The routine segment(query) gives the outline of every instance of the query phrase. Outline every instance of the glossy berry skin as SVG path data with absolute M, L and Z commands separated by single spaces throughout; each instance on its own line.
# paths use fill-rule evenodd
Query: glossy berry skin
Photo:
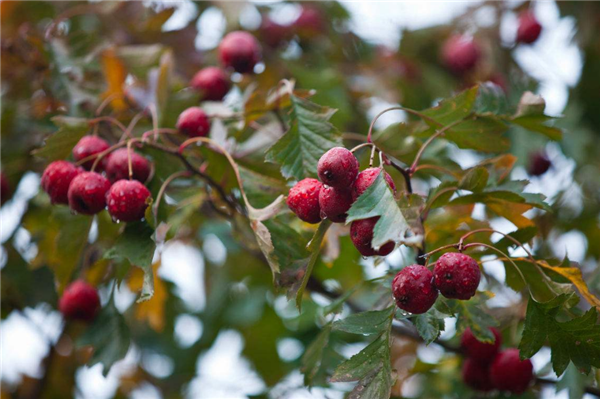
M 459 75 L 466 73 L 474 69 L 480 58 L 481 51 L 477 43 L 472 40 L 474 39 L 461 35 L 455 35 L 448 39 L 443 46 L 442 51 L 442 59 L 444 63 L 450 70 L 452 72 Z
M 302 220 L 308 223 L 315 224 L 321 222 L 321 215 L 319 203 L 319 195 L 323 185 L 317 180 L 313 178 L 305 178 L 299 182 L 290 189 L 286 202 L 289 208 Z
M 379 219 L 379 216 L 371 218 L 353 221 L 351 224 L 350 235 L 352 242 L 361 255 L 366 256 L 385 256 L 393 251 L 395 247 L 395 243 L 391 241 L 386 243 L 380 247 L 378 251 L 377 251 L 372 247 L 373 231 L 376 224 Z
M 438 260 L 434 268 L 435 283 L 441 294 L 447 298 L 465 300 L 469 299 L 475 294 L 480 281 L 481 273 L 477 262 L 469 256 L 461 253 L 444 253 Z
M 347 216 L 347 212 L 350 208 L 353 202 L 352 197 L 352 191 L 348 190 L 336 189 L 329 186 L 323 186 L 319 195 L 319 203 L 321 215 L 321 218 L 326 218 L 335 223 L 344 223 Z
M 499 353 L 494 360 L 490 369 L 490 377 L 495 388 L 499 390 L 517 394 L 523 393 L 529 386 L 533 378 L 533 367 L 532 362 L 528 359 L 521 361 L 519 355 L 519 350 L 515 348 L 509 348 Z
M 534 176 L 540 176 L 544 174 L 548 171 L 552 164 L 548 157 L 542 152 L 537 152 L 531 155 L 528 167 L 528 171 L 529 175 Z
M 11 187 L 9 182 L 6 176 L 3 172 L 0 172 L 0 204 L 4 204 L 10 197 L 12 193 Z
M 355 156 L 348 149 L 341 147 L 334 147 L 321 156 L 318 162 L 317 169 L 318 175 L 322 182 L 327 185 L 336 188 L 350 190 L 358 174 L 359 164 Z
M 478 340 L 473 334 L 470 328 L 467 328 L 464 332 L 461 338 L 461 347 L 465 354 L 467 356 L 481 363 L 485 363 L 490 364 L 498 352 L 502 341 L 502 338 L 499 332 L 496 328 L 490 328 L 490 329 L 494 335 L 495 339 L 494 343 L 485 343 Z
M 490 376 L 490 367 L 489 363 L 482 363 L 470 358 L 464 361 L 462 369 L 462 376 L 464 384 L 477 391 L 484 392 L 488 392 L 494 389 Z
M 74 160 L 77 162 L 86 158 L 100 153 L 108 149 L 110 146 L 106 141 L 96 136 L 84 136 L 75 146 L 72 151 Z M 91 170 L 95 160 L 95 157 L 81 164 L 87 170 Z M 102 171 L 106 163 L 106 156 L 96 166 L 96 171 Z
M 145 157 L 133 151 L 129 151 L 125 148 L 121 148 L 110 154 L 105 170 L 107 178 L 113 183 L 119 180 L 125 179 L 129 179 L 129 156 L 131 157 L 132 171 L 132 178 L 143 183 L 147 181 L 150 174 L 150 163 Z
M 430 270 L 423 266 L 414 264 L 407 266 L 397 273 L 392 283 L 392 292 L 395 300 L 398 307 L 408 312 L 415 314 L 421 314 L 427 312 L 434 304 L 438 296 L 438 291 L 434 285 L 433 279 L 433 275 Z
M 103 175 L 93 172 L 83 172 L 74 178 L 69 186 L 68 195 L 69 207 L 75 212 L 88 215 L 96 214 L 106 208 L 106 194 L 111 186 L 110 182 Z
M 43 189 L 49 196 L 52 204 L 68 204 L 68 192 L 70 183 L 82 170 L 70 162 L 59 160 L 49 164 L 44 171 L 41 180 L 41 185 Z
M 203 137 L 207 136 L 210 130 L 210 124 L 207 114 L 199 107 L 190 107 L 182 112 L 179 116 L 177 121 L 176 128 L 183 133 L 190 137 Z
M 221 101 L 228 92 L 231 86 L 229 78 L 225 71 L 217 67 L 206 67 L 195 74 L 191 82 L 191 86 L 197 91 L 201 93 L 202 100 L 211 101 Z
M 359 173 L 354 183 L 353 190 L 353 199 L 356 200 L 359 196 L 363 194 L 366 189 L 375 181 L 379 174 L 382 169 L 380 168 L 375 168 L 371 167 L 364 170 Z M 384 171 L 384 177 L 386 181 L 392 190 L 393 194 L 397 193 L 396 192 L 396 187 L 393 180 L 389 174 Z
M 521 13 L 518 18 L 518 28 L 517 32 L 516 41 L 520 43 L 530 44 L 536 41 L 541 33 L 542 27 L 536 18 L 533 12 L 528 10 Z
M 151 195 L 148 189 L 141 183 L 135 180 L 120 180 L 113 184 L 108 192 L 106 200 L 108 206 L 108 210 L 113 220 L 128 222 L 137 221 L 143 219 L 145 215 L 145 211 L 148 205 L 147 200 Z
M 92 321 L 95 317 L 100 309 L 100 301 L 99 296 L 95 288 L 82 280 L 77 280 L 70 284 L 64 291 L 62 296 L 59 301 L 59 309 L 65 319 L 74 320 Z
M 242 31 L 234 31 L 226 35 L 222 40 L 218 48 L 219 58 L 221 62 L 225 67 L 232 68 L 239 73 L 252 73 L 255 65 L 261 60 L 261 49 L 257 40 L 250 33 Z

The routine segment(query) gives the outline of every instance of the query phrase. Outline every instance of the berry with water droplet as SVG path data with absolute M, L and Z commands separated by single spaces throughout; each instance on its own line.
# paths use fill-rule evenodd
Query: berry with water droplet
M 207 136 L 210 130 L 210 124 L 207 114 L 199 107 L 190 107 L 182 112 L 179 116 L 176 124 L 176 128 L 183 133 L 190 137 L 203 137 Z
M 68 204 L 68 195 L 69 185 L 76 176 L 82 172 L 82 169 L 67 161 L 59 160 L 49 164 L 44 171 L 41 180 L 41 185 L 44 191 L 49 195 L 50 199 L 53 204 Z
M 353 202 L 352 197 L 352 191 L 350 190 L 337 189 L 324 185 L 320 191 L 319 198 L 319 203 L 321 215 L 322 218 L 326 218 L 335 223 L 344 223 L 347 216 L 347 212 L 350 208 Z
M 207 101 L 221 101 L 228 92 L 231 86 L 228 75 L 220 68 L 211 66 L 203 69 L 196 73 L 192 79 L 191 86 L 201 94 L 201 99 Z
M 394 250 L 395 246 L 394 242 L 390 241 L 381 246 L 379 250 L 375 250 L 372 246 L 373 232 L 376 224 L 379 219 L 379 216 L 371 218 L 353 221 L 351 224 L 350 236 L 353 243 L 361 255 L 366 256 L 386 256 Z
M 289 192 L 286 202 L 289 208 L 302 220 L 312 224 L 319 223 L 321 219 L 319 201 L 319 195 L 323 185 L 317 180 L 313 178 L 305 178 L 292 187 Z
M 494 388 L 490 377 L 490 364 L 479 362 L 474 359 L 466 359 L 463 364 L 462 373 L 463 382 L 468 386 L 477 391 L 484 392 L 489 392 Z
M 531 155 L 530 158 L 528 168 L 528 173 L 532 176 L 540 176 L 546 173 L 550 168 L 552 164 L 548 157 L 547 157 L 543 151 L 538 151 Z
M 240 31 L 235 31 L 227 34 L 222 40 L 218 47 L 219 57 L 222 64 L 227 67 L 232 68 L 239 73 L 252 73 L 255 65 L 261 60 L 261 49 L 257 39 L 248 32 Z
M 363 194 L 366 189 L 375 181 L 381 171 L 385 172 L 384 173 L 384 177 L 389 186 L 394 194 L 396 193 L 396 187 L 394 182 L 390 175 L 381 168 L 375 168 L 371 167 L 364 170 L 359 173 L 354 183 L 353 188 L 353 199 L 356 200 L 359 196 Z
M 532 363 L 529 359 L 521 360 L 519 354 L 519 350 L 515 348 L 509 348 L 499 353 L 494 360 L 490 369 L 490 374 L 493 385 L 499 390 L 517 394 L 523 393 L 529 386 L 533 378 L 533 367 Z
M 105 169 L 107 177 L 113 183 L 119 180 L 125 179 L 129 179 L 129 157 L 131 157 L 132 173 L 132 178 L 143 183 L 147 180 L 150 174 L 150 163 L 146 158 L 132 150 L 130 151 L 125 148 L 121 148 L 110 154 Z
M 435 284 L 441 294 L 447 298 L 466 300 L 470 298 L 475 294 L 480 281 L 481 273 L 477 262 L 469 256 L 461 253 L 444 253 L 438 260 L 434 268 Z
M 521 13 L 518 18 L 518 28 L 517 30 L 516 41 L 520 43 L 530 44 L 536 41 L 540 35 L 542 30 L 542 26 L 538 21 L 534 14 L 530 9 Z
M 148 189 L 141 183 L 135 180 L 120 180 L 113 184 L 108 192 L 107 197 L 108 210 L 113 219 L 118 221 L 129 222 L 140 220 L 144 218 L 145 212 L 148 205 L 148 200 L 151 195 Z
M 74 178 L 69 186 L 68 195 L 69 207 L 74 211 L 78 213 L 89 215 L 95 214 L 103 210 L 106 206 L 106 194 L 111 186 L 110 182 L 103 176 L 95 172 L 83 172 Z
M 450 70 L 452 72 L 459 75 L 466 73 L 474 69 L 480 59 L 481 51 L 479 45 L 470 37 L 462 35 L 456 35 L 449 38 L 444 44 L 442 50 L 442 59 L 444 63 Z
M 351 151 L 342 147 L 334 147 L 321 156 L 318 162 L 317 169 L 318 175 L 322 182 L 327 185 L 333 187 L 347 190 L 351 188 L 358 175 L 359 165 L 358 161 Z
M 415 264 L 407 266 L 397 273 L 392 283 L 392 292 L 395 300 L 398 307 L 408 312 L 415 314 L 421 314 L 427 312 L 434 304 L 438 296 L 438 291 L 435 286 L 433 280 L 433 275 L 430 270 L 423 266 Z
M 91 156 L 96 155 L 108 149 L 110 146 L 106 141 L 96 136 L 84 136 L 75 146 L 72 151 L 75 161 L 80 161 Z M 81 164 L 87 170 L 91 170 L 96 158 L 95 156 Z M 96 171 L 102 171 L 106 163 L 106 157 L 103 157 L 98 163 L 96 167 Z
M 82 280 L 77 280 L 70 284 L 64 291 L 59 303 L 59 309 L 65 319 L 74 320 L 92 321 L 95 317 L 100 309 L 100 301 L 98 293 L 94 287 Z
M 470 328 L 467 328 L 464 332 L 461 338 L 461 347 L 467 356 L 481 362 L 491 362 L 498 352 L 502 341 L 502 338 L 499 332 L 496 328 L 490 328 L 490 330 L 493 334 L 495 338 L 494 343 L 487 343 L 479 341 L 473 334 Z

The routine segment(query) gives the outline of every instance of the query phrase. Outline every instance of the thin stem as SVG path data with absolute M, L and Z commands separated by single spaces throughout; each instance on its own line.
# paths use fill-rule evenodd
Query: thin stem
M 100 116 L 105 107 L 113 100 L 120 97 L 122 95 L 119 93 L 112 93 L 112 94 L 106 97 L 100 104 L 97 108 L 95 112 L 95 116 Z
M 459 187 L 448 187 L 443 189 L 436 193 L 424 210 L 422 214 L 423 219 L 426 219 L 430 210 L 431 204 L 432 206 L 437 198 L 438 198 L 443 194 L 452 191 L 457 191 Z
M 127 138 L 131 138 L 132 136 L 132 132 L 134 128 L 139 121 L 139 120 L 143 118 L 144 115 L 143 112 L 136 114 L 132 119 L 126 129 L 123 135 L 120 140 L 121 141 L 125 139 L 127 136 Z
M 444 135 L 446 131 L 459 124 L 463 122 L 466 118 L 461 119 L 455 122 L 445 126 L 441 129 L 436 131 L 433 135 L 429 137 L 427 141 L 422 145 L 417 154 L 410 168 L 409 169 L 409 173 L 412 175 L 417 167 L 418 163 L 424 152 L 427 147 L 437 138 Z
M 513 237 L 509 235 L 499 231 L 493 229 L 481 228 L 482 229 L 477 229 L 469 232 L 462 236 L 459 241 L 459 251 L 463 245 L 463 241 L 470 236 L 477 233 L 482 232 L 487 232 L 500 234 L 522 248 L 527 254 L 531 261 L 535 263 L 535 259 L 528 249 L 519 241 Z
M 514 267 L 515 268 L 522 279 L 525 285 L 527 286 L 530 293 L 533 296 L 526 279 L 522 272 L 521 271 L 510 257 L 502 251 L 490 245 L 483 243 L 470 243 L 472 244 L 468 244 L 460 249 L 465 250 L 472 247 L 478 246 L 482 246 L 493 250 L 499 253 L 508 259 L 509 261 Z
M 429 260 L 432 255 L 440 251 L 451 248 L 458 248 L 460 244 L 456 243 L 458 244 L 451 244 L 440 247 L 434 250 L 424 254 L 420 255 L 419 258 L 424 258 L 426 259 L 425 264 L 426 267 L 429 263 Z
M 100 116 L 95 118 L 88 120 L 88 125 L 92 125 L 96 124 L 100 122 L 107 122 L 113 124 L 117 126 L 124 132 L 126 131 L 126 127 L 119 121 L 115 118 L 110 116 Z
M 375 152 L 377 148 L 376 146 L 372 146 L 369 162 L 369 167 L 372 167 L 373 165 L 373 161 L 375 153 Z
M 181 171 L 174 173 L 167 177 L 161 186 L 157 195 L 155 204 L 153 206 L 154 219 L 158 224 L 158 211 L 160 202 L 168 185 L 174 180 L 181 177 L 189 177 L 192 173 L 188 170 L 184 170 L 186 171 Z
M 397 163 L 390 159 L 386 157 L 387 161 L 387 163 L 393 167 L 401 173 L 405 181 L 406 191 L 412 195 L 413 191 L 411 177 L 407 170 Z
M 133 178 L 132 158 L 131 149 L 132 140 L 129 140 L 127 143 L 127 148 L 128 164 L 129 180 L 132 180 Z
M 150 104 L 149 108 L 150 110 L 153 127 L 154 135 L 154 141 L 157 141 L 158 137 L 158 129 L 159 131 L 158 122 L 158 117 L 156 108 L 155 104 Z
M 418 165 L 413 172 L 413 174 L 421 170 L 430 169 L 437 170 L 454 177 L 456 178 L 460 177 L 455 173 L 451 171 L 450 170 L 437 165 L 427 164 L 421 164 L 423 165 Z
M 92 165 L 91 171 L 93 172 L 100 161 L 107 154 L 117 149 L 126 145 L 128 143 L 123 141 L 116 144 L 101 152 L 97 154 L 94 154 L 82 159 L 76 163 L 76 165 L 80 165 L 88 161 L 93 160 L 95 161 Z
M 427 116 L 417 111 L 404 107 L 398 106 L 396 107 L 392 107 L 384 110 L 377 115 L 372 121 L 368 131 L 367 140 L 368 142 L 372 142 L 372 132 L 375 124 L 378 119 L 384 114 L 390 111 L 401 110 L 411 114 L 415 115 L 436 125 L 442 126 L 444 125 Z
M 361 144 L 356 146 L 349 151 L 353 153 L 356 151 L 361 148 L 363 148 L 367 146 L 375 147 L 376 146 L 372 143 L 363 143 Z

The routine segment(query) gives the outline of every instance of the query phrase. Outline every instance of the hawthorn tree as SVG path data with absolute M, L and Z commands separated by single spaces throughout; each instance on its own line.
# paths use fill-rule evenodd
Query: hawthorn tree
M 546 114 L 538 83 L 515 62 L 516 49 L 534 45 L 545 32 L 529 2 L 513 7 L 500 2 L 475 4 L 448 25 L 403 32 L 399 48 L 393 51 L 364 41 L 350 29 L 348 10 L 336 2 L 287 4 L 297 12 L 295 23 L 279 24 L 270 13 L 281 4 L 253 6 L 261 16 L 257 24 L 241 24 L 242 3 L 194 2 L 195 14 L 182 29 L 163 31 L 175 8 L 138 2 L 2 2 L 2 216 L 17 218 L 17 228 L 3 232 L 2 319 L 30 308 L 59 311 L 65 321 L 42 363 L 42 375 L 1 386 L 6 397 L 72 397 L 77 369 L 100 363 L 104 375 L 131 350 L 160 354 L 174 361 L 169 376 L 156 377 L 140 363 L 124 376 L 114 397 L 124 397 L 145 382 L 154 385 L 164 397 L 180 397 L 197 372 L 196 363 L 225 329 L 236 329 L 245 341 L 242 353 L 266 385 L 256 397 L 286 397 L 296 388 L 284 385 L 285 378 L 300 370 L 305 388 L 324 388 L 354 398 L 402 397 L 404 385 L 417 381 L 418 397 L 471 397 L 488 396 L 541 397 L 542 386 L 568 390 L 570 398 L 600 394 L 595 379 L 600 362 L 600 327 L 597 322 L 600 221 L 597 95 L 600 53 L 597 44 L 598 3 L 558 3 L 559 12 L 575 21 L 584 68 L 561 119 Z M 159 277 L 163 251 L 177 241 L 210 254 L 209 237 L 216 237 L 226 249 L 224 260 L 204 257 L 206 305 L 197 312 L 186 305 L 173 283 Z M 216 48 L 200 52 L 196 49 L 197 21 L 209 9 L 222 11 L 228 26 Z M 202 321 L 202 335 L 189 346 L 181 346 L 174 337 L 175 324 L 182 314 Z M 561 185 L 551 198 L 530 190 L 525 173 L 539 184 L 550 184 L 571 161 L 570 183 Z M 558 256 L 561 236 L 574 233 L 584 249 L 581 264 Z M 303 353 L 290 360 L 277 351 L 279 342 L 287 338 L 299 343 Z M 115 306 L 115 296 L 127 286 L 138 298 L 124 312 Z M 511 16 L 517 21 L 510 43 L 500 39 L 500 21 Z M 22 176 L 39 176 L 39 193 L 25 197 L 23 190 Z M 423 358 L 418 350 L 427 346 L 443 350 L 434 362 Z M 404 121 L 382 126 L 380 116 L 391 112 L 403 115 Z M 376 98 L 394 105 L 373 116 L 370 110 Z M 541 351 L 552 355 L 535 368 L 529 359 Z M 478 12 L 492 13 L 494 22 L 479 26 Z M 361 348 L 349 356 L 347 344 Z

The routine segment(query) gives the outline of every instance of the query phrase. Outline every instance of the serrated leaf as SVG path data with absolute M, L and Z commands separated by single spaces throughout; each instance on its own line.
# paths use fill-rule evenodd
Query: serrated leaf
M 308 387 L 312 386 L 312 382 L 318 371 L 322 363 L 323 351 L 328 344 L 331 331 L 331 323 L 328 323 L 317 336 L 313 342 L 307 348 L 301 360 L 301 371 L 304 375 L 304 382 Z
M 361 334 L 368 335 L 377 334 L 388 328 L 391 315 L 394 307 L 390 307 L 383 310 L 377 311 L 370 311 L 352 314 L 343 319 L 335 321 L 332 329 L 355 334 Z
M 462 92 L 453 97 L 443 100 L 436 106 L 423 111 L 422 113 L 432 119 L 445 126 L 456 122 L 468 116 L 472 112 L 477 96 L 478 90 L 478 86 L 475 86 Z
M 512 119 L 511 122 L 520 126 L 528 130 L 539 133 L 544 135 L 550 139 L 556 141 L 561 141 L 563 133 L 561 129 L 552 126 L 548 126 L 547 123 L 555 118 L 543 115 L 528 115 L 526 116 L 522 116 Z
M 376 250 L 389 241 L 400 242 L 404 240 L 409 229 L 408 224 L 403 215 L 388 185 L 385 181 L 381 172 L 376 179 L 354 203 L 348 212 L 348 216 L 345 223 L 347 224 L 355 220 L 365 219 L 377 216 L 381 216 L 375 225 L 372 242 L 372 247 Z
M 428 312 L 414 316 L 412 319 L 419 334 L 426 344 L 429 345 L 437 339 L 442 331 L 444 331 L 445 324 L 443 315 L 434 309 L 430 309 Z
M 483 152 L 492 153 L 497 153 L 507 151 L 510 147 L 510 142 L 507 137 L 501 135 L 508 130 L 508 126 L 496 118 L 489 116 L 477 116 L 469 118 L 448 130 L 444 137 L 448 140 L 456 144 L 459 148 L 466 149 L 471 149 Z
M 482 190 L 486 187 L 489 176 L 489 173 L 486 168 L 482 167 L 476 167 L 468 170 L 466 174 L 462 178 L 459 184 L 459 188 L 470 191 L 477 192 Z
M 335 110 L 320 106 L 291 94 L 291 115 L 290 119 L 291 123 L 290 130 L 268 150 L 265 160 L 269 162 L 278 163 L 281 167 L 281 173 L 286 178 L 293 178 L 300 180 L 309 176 L 316 176 L 318 160 L 325 152 L 334 147 L 341 146 L 341 135 L 334 128 L 329 121 Z
M 72 149 L 78 142 L 89 130 L 88 120 L 82 118 L 58 116 L 51 119 L 59 129 L 47 138 L 43 147 L 32 151 L 32 154 L 38 157 L 43 158 L 49 161 L 59 160 L 67 158 L 71 153 Z
M 390 351 L 389 340 L 389 330 L 379 336 L 370 344 L 361 351 L 339 365 L 334 372 L 331 378 L 331 382 L 346 382 L 357 381 L 375 373 L 380 369 L 386 361 L 389 362 Z
M 105 306 L 104 306 L 92 324 L 87 328 L 85 332 L 77 341 L 77 346 L 80 347 L 90 345 L 95 349 L 88 363 L 89 367 L 100 362 L 103 366 L 103 375 L 106 376 L 115 362 L 124 358 L 130 346 L 130 333 L 123 317 L 116 308 L 112 300 Z

